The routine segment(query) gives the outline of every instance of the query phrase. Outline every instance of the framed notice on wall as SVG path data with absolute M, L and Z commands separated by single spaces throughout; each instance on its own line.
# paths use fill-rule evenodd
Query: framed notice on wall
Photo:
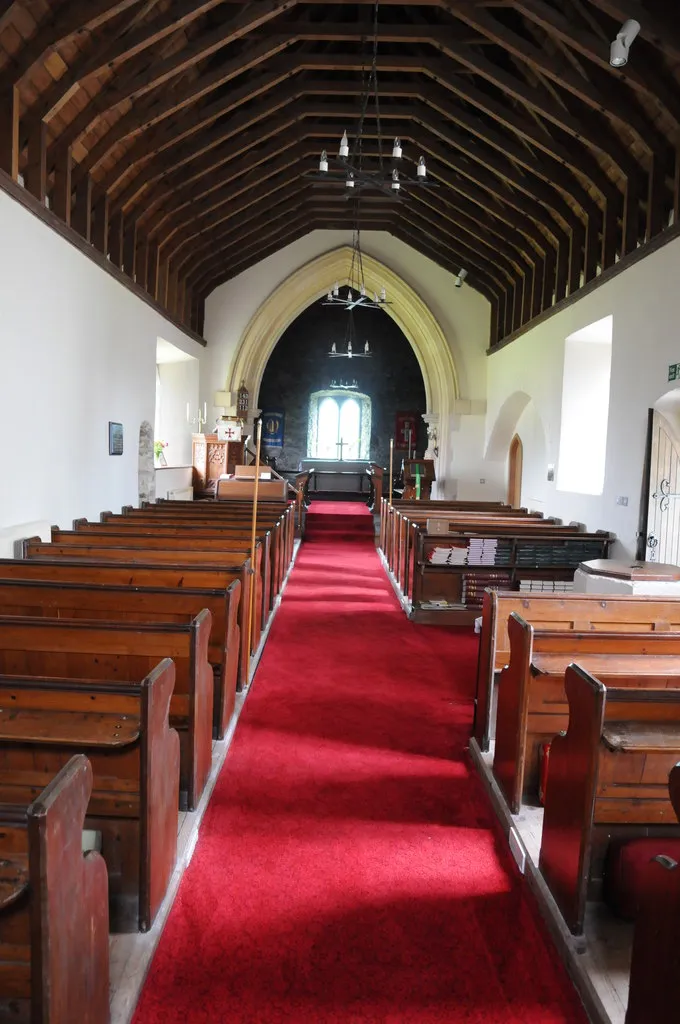
M 122 423 L 113 422 L 109 421 L 109 455 L 123 455 L 123 427 Z

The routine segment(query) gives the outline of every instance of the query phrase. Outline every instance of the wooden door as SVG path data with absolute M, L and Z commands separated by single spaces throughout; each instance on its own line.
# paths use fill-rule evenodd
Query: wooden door
M 521 504 L 522 470 L 523 468 L 523 447 L 522 442 L 519 436 L 515 435 L 511 442 L 509 452 L 509 461 L 508 484 L 507 503 L 514 508 L 519 508 Z
M 670 423 L 658 412 L 654 410 L 651 425 L 651 440 L 649 460 L 649 491 L 645 559 L 662 563 L 680 564 L 680 445 Z

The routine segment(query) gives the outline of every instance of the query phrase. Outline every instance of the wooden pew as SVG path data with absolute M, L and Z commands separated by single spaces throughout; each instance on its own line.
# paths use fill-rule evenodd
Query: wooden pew
M 141 509 L 161 516 L 169 512 L 174 515 L 184 513 L 189 517 L 207 514 L 216 521 L 228 522 L 237 518 L 246 523 L 252 520 L 252 502 L 248 501 L 243 502 L 233 501 L 229 502 L 207 501 L 172 501 L 160 499 L 156 502 L 142 502 Z M 276 520 L 282 517 L 286 525 L 285 529 L 287 558 L 288 562 L 292 559 L 295 531 L 295 508 L 292 503 L 282 507 L 280 502 L 267 503 L 258 501 L 258 520 L 264 521 L 264 516 L 270 516 Z M 133 514 L 140 510 L 130 506 L 125 506 L 120 510 L 124 514 Z
M 102 522 L 89 522 L 83 519 L 74 521 L 74 532 L 95 536 L 113 532 L 120 534 L 129 531 L 139 536 L 190 536 L 194 545 L 202 547 L 202 539 L 214 540 L 221 537 L 245 542 L 250 552 L 251 528 L 237 523 L 219 524 L 209 519 L 205 520 L 197 518 L 187 522 L 187 516 L 172 516 L 152 517 L 143 513 L 126 516 L 102 513 Z M 265 615 L 273 609 L 276 599 L 280 592 L 287 568 L 285 564 L 281 522 L 257 527 L 257 540 L 269 551 L 262 564 L 269 562 L 269 579 L 264 581 L 263 600 Z
M 212 621 L 209 648 L 209 659 L 214 671 L 214 695 L 213 728 L 216 739 L 223 738 L 234 711 L 239 662 L 240 631 L 239 620 L 240 580 L 235 580 L 225 589 L 153 588 L 119 586 L 70 582 L 4 578 L 0 577 L 0 615 L 4 615 L 151 623 L 189 623 L 206 607 L 210 612 Z
M 114 583 L 129 586 L 163 586 L 205 589 L 227 588 L 235 579 L 241 583 L 241 598 L 239 608 L 240 643 L 239 688 L 246 687 L 249 658 L 247 646 L 248 614 L 252 580 L 257 589 L 255 600 L 258 608 L 261 583 L 259 572 L 252 573 L 250 557 L 229 566 L 218 562 L 210 563 L 183 551 L 180 558 L 175 552 L 152 551 L 132 548 L 94 548 L 90 553 L 82 549 L 66 548 L 60 555 L 59 546 L 46 545 L 27 548 L 29 557 L 14 560 L 0 559 L 0 577 L 41 579 L 66 578 L 74 582 Z M 257 647 L 261 633 L 261 617 L 255 614 L 250 647 L 252 653 Z M 68 566 L 67 577 L 45 573 L 45 568 L 60 564 Z M 40 556 L 37 550 L 46 552 Z M 38 568 L 30 568 L 34 563 Z
M 670 1022 L 677 1018 L 680 1004 L 680 866 L 676 860 L 660 857 L 649 861 L 643 886 L 643 898 L 636 917 L 632 953 L 629 992 L 625 1024 L 647 1024 L 651 1021 Z M 669 780 L 669 795 L 676 818 L 680 821 L 680 763 L 671 770 Z
M 680 828 L 668 795 L 668 774 L 680 757 L 680 689 L 610 689 L 577 665 L 570 665 L 566 672 L 565 687 L 569 704 L 569 725 L 565 736 L 556 736 L 552 743 L 546 793 L 539 867 L 568 927 L 577 935 L 583 932 L 587 895 L 595 895 L 601 882 L 604 859 L 609 839 L 641 835 L 680 835 Z
M 513 612 L 508 623 L 511 653 L 509 663 L 501 673 L 498 691 L 498 704 L 493 771 L 512 813 L 518 813 L 522 803 L 538 798 L 539 748 L 568 727 L 569 711 L 564 685 L 564 673 L 570 663 L 575 660 L 585 669 L 618 687 L 634 686 L 659 688 L 676 685 L 680 674 L 680 633 L 638 633 L 554 631 L 537 631 Z
M 584 632 L 595 630 L 617 632 L 680 632 L 680 598 L 637 597 L 617 595 L 574 594 L 556 595 L 487 590 L 484 596 L 478 665 L 473 733 L 481 749 L 487 752 L 493 732 L 494 678 L 509 661 L 510 651 L 507 623 L 513 611 L 538 629 Z
M 93 782 L 85 826 L 102 834 L 102 853 L 108 869 L 110 922 L 112 931 L 147 930 L 153 922 L 166 891 L 175 864 L 178 826 L 180 754 L 178 733 L 169 727 L 169 709 L 175 681 L 174 664 L 166 658 L 137 685 L 83 680 L 0 676 L 0 778 L 4 779 L 0 800 L 19 804 L 43 788 L 47 780 L 59 771 L 75 752 L 87 754 L 92 768 Z
M 180 739 L 180 790 L 182 804 L 193 810 L 201 796 L 211 767 L 212 755 L 213 674 L 208 658 L 211 618 L 209 611 L 203 610 L 190 624 L 153 624 L 0 616 L 0 674 L 25 677 L 42 676 L 137 683 L 164 658 L 171 657 L 175 664 L 175 685 L 170 708 L 172 726 L 177 729 Z
M 242 540 L 233 541 L 219 537 L 197 537 L 192 529 L 177 536 L 165 530 L 156 530 L 148 534 L 142 534 L 131 528 L 119 531 L 104 528 L 94 536 L 80 531 L 60 529 L 52 526 L 52 544 L 48 546 L 35 537 L 24 541 L 24 558 L 41 557 L 44 553 L 49 559 L 51 550 L 55 555 L 70 555 L 73 548 L 77 558 L 81 552 L 87 557 L 96 556 L 102 549 L 111 550 L 135 551 L 150 555 L 150 560 L 195 561 L 218 562 L 223 558 L 227 564 L 247 559 L 250 547 Z M 260 572 L 257 594 L 257 603 L 254 617 L 257 621 L 257 639 L 266 626 L 269 615 L 269 590 L 271 582 L 269 559 L 269 534 L 256 545 L 256 557 Z
M 106 866 L 100 855 L 93 851 L 83 856 L 81 842 L 83 823 L 92 785 L 92 773 L 86 757 L 76 755 L 27 807 L 0 804 L 0 966 L 0 1017 L 4 1020 L 28 1020 L 42 1024 L 109 1024 L 109 951 Z

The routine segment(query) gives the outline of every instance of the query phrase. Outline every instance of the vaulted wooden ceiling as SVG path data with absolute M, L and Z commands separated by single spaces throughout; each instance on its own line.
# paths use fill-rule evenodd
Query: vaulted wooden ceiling
M 343 129 L 353 138 L 372 46 L 375 1 L 275 0 L 0 0 L 0 167 L 118 266 L 182 323 L 202 331 L 204 299 L 216 286 L 315 228 L 352 227 L 357 209 L 336 189 L 310 181 L 321 150 L 335 151 Z M 429 174 L 440 188 L 418 191 L 398 203 L 379 193 L 363 195 L 359 209 L 360 227 L 387 231 L 456 274 L 465 265 L 469 283 L 492 302 L 492 344 L 497 343 L 677 221 L 680 198 L 680 14 L 669 0 L 444 0 L 406 4 L 380 0 L 378 63 L 381 130 L 387 149 L 398 134 L 409 157 L 426 156 Z M 626 18 L 638 19 L 643 27 L 624 70 L 609 65 L 609 44 Z M 367 164 L 377 155 L 377 123 L 369 104 L 364 134 Z

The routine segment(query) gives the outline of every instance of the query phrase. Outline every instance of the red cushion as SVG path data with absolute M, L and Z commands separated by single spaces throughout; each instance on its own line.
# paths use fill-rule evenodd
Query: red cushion
M 650 884 L 650 874 L 645 870 L 650 861 L 656 856 L 665 855 L 680 863 L 680 839 L 651 838 L 646 837 L 627 841 L 612 841 L 609 846 L 604 873 L 604 898 L 614 913 L 627 920 L 634 920 L 644 884 Z M 651 877 L 662 878 L 663 873 Z

